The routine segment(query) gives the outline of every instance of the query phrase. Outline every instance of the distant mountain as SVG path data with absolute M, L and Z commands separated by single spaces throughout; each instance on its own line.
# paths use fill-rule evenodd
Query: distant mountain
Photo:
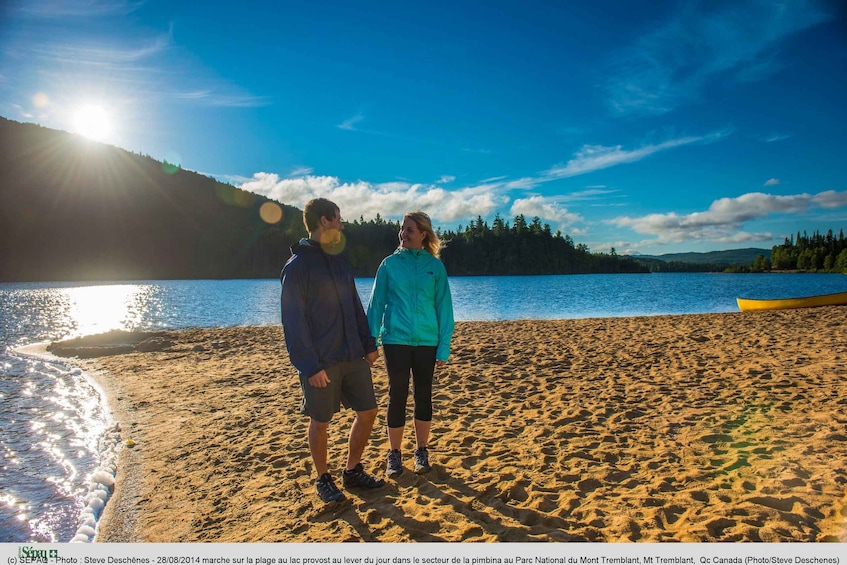
M 288 247 L 305 234 L 301 211 L 196 173 L 68 133 L 0 118 L 0 259 L 0 281 L 115 280 L 143 279 L 276 277 L 290 253 Z M 262 206 L 268 204 L 283 216 L 279 222 L 269 223 L 262 220 Z
M 771 255 L 771 249 L 749 248 L 741 249 L 707 252 L 697 253 L 699 252 L 678 253 L 658 255 L 635 255 L 632 257 L 636 259 L 659 260 L 665 262 L 677 262 L 695 264 L 736 265 L 750 266 L 760 254 L 769 259 Z

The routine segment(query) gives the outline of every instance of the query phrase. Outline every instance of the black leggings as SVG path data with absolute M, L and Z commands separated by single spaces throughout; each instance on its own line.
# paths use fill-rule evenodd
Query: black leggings
M 410 371 L 413 379 L 414 391 L 414 415 L 415 419 L 428 422 L 432 420 L 432 387 L 437 348 L 433 346 L 412 346 L 385 344 L 383 348 L 386 367 L 389 379 L 389 402 L 387 416 L 387 424 L 389 428 L 399 428 L 404 427 L 406 420 L 406 407 L 409 391 Z

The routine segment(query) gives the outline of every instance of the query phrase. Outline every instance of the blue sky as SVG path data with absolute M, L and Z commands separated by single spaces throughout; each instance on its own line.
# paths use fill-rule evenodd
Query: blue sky
M 795 232 L 847 228 L 847 14 L 839 1 L 590 1 L 264 2 L 81 1 L 15 0 L 0 6 L 0 116 L 76 132 L 209 175 L 298 207 L 316 195 L 336 200 L 345 218 L 400 217 L 405 210 L 424 209 L 442 229 L 453 229 L 473 218 L 536 216 L 594 250 L 652 254 L 754 247 L 769 248 Z

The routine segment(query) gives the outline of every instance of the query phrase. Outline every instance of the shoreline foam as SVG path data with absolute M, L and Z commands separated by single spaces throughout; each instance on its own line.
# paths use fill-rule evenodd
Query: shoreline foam
M 116 484 L 117 463 L 120 444 L 120 424 L 111 419 L 99 440 L 99 462 L 92 474 L 85 500 L 85 506 L 80 514 L 74 536 L 67 541 L 85 543 L 96 541 L 99 526 L 105 509 L 108 505 Z M 42 342 L 19 347 L 12 350 L 18 354 L 61 364 L 69 369 L 70 374 L 81 376 L 99 395 L 105 413 L 111 415 L 108 398 L 100 382 L 74 364 L 72 360 L 49 352 L 50 342 Z
M 164 332 L 170 344 L 157 351 L 124 353 L 76 361 L 96 373 L 115 400 L 114 415 L 136 448 L 121 450 L 116 495 L 124 497 L 124 505 L 107 505 L 98 541 L 202 542 L 423 541 L 767 541 L 847 541 L 847 341 L 847 308 L 829 307 L 819 309 L 745 313 L 542 321 L 458 322 L 450 364 L 436 375 L 431 452 L 434 472 L 419 477 L 409 470 L 377 492 L 347 492 L 350 502 L 337 508 L 320 505 L 313 492 L 313 471 L 305 440 L 306 420 L 299 412 L 299 387 L 285 351 L 279 326 Z M 386 443 L 384 431 L 385 373 L 380 359 L 373 374 L 381 412 L 363 463 L 372 472 L 382 473 Z M 351 415 L 342 411 L 330 425 L 330 464 L 336 473 L 343 462 Z M 135 485 L 127 488 L 126 474 L 135 472 Z M 404 451 L 411 453 L 410 425 Z M 113 527 L 128 518 L 130 526 Z

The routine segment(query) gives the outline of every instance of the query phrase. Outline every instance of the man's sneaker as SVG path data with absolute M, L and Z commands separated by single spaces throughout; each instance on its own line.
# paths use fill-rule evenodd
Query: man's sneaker
M 358 463 L 352 471 L 344 471 L 343 476 L 343 484 L 345 488 L 356 487 L 367 489 L 372 489 L 382 487 L 386 482 L 382 479 L 378 479 L 364 471 L 362 464 Z
M 395 478 L 402 474 L 403 470 L 401 453 L 400 450 L 393 449 L 388 452 L 387 460 L 386 475 L 389 478 Z
M 316 482 L 316 489 L 317 493 L 323 502 L 326 503 L 334 502 L 344 500 L 345 498 L 344 494 L 338 489 L 329 473 L 324 473 Z
M 414 473 L 421 474 L 427 473 L 432 469 L 429 463 L 428 452 L 425 447 L 418 447 L 414 453 Z

